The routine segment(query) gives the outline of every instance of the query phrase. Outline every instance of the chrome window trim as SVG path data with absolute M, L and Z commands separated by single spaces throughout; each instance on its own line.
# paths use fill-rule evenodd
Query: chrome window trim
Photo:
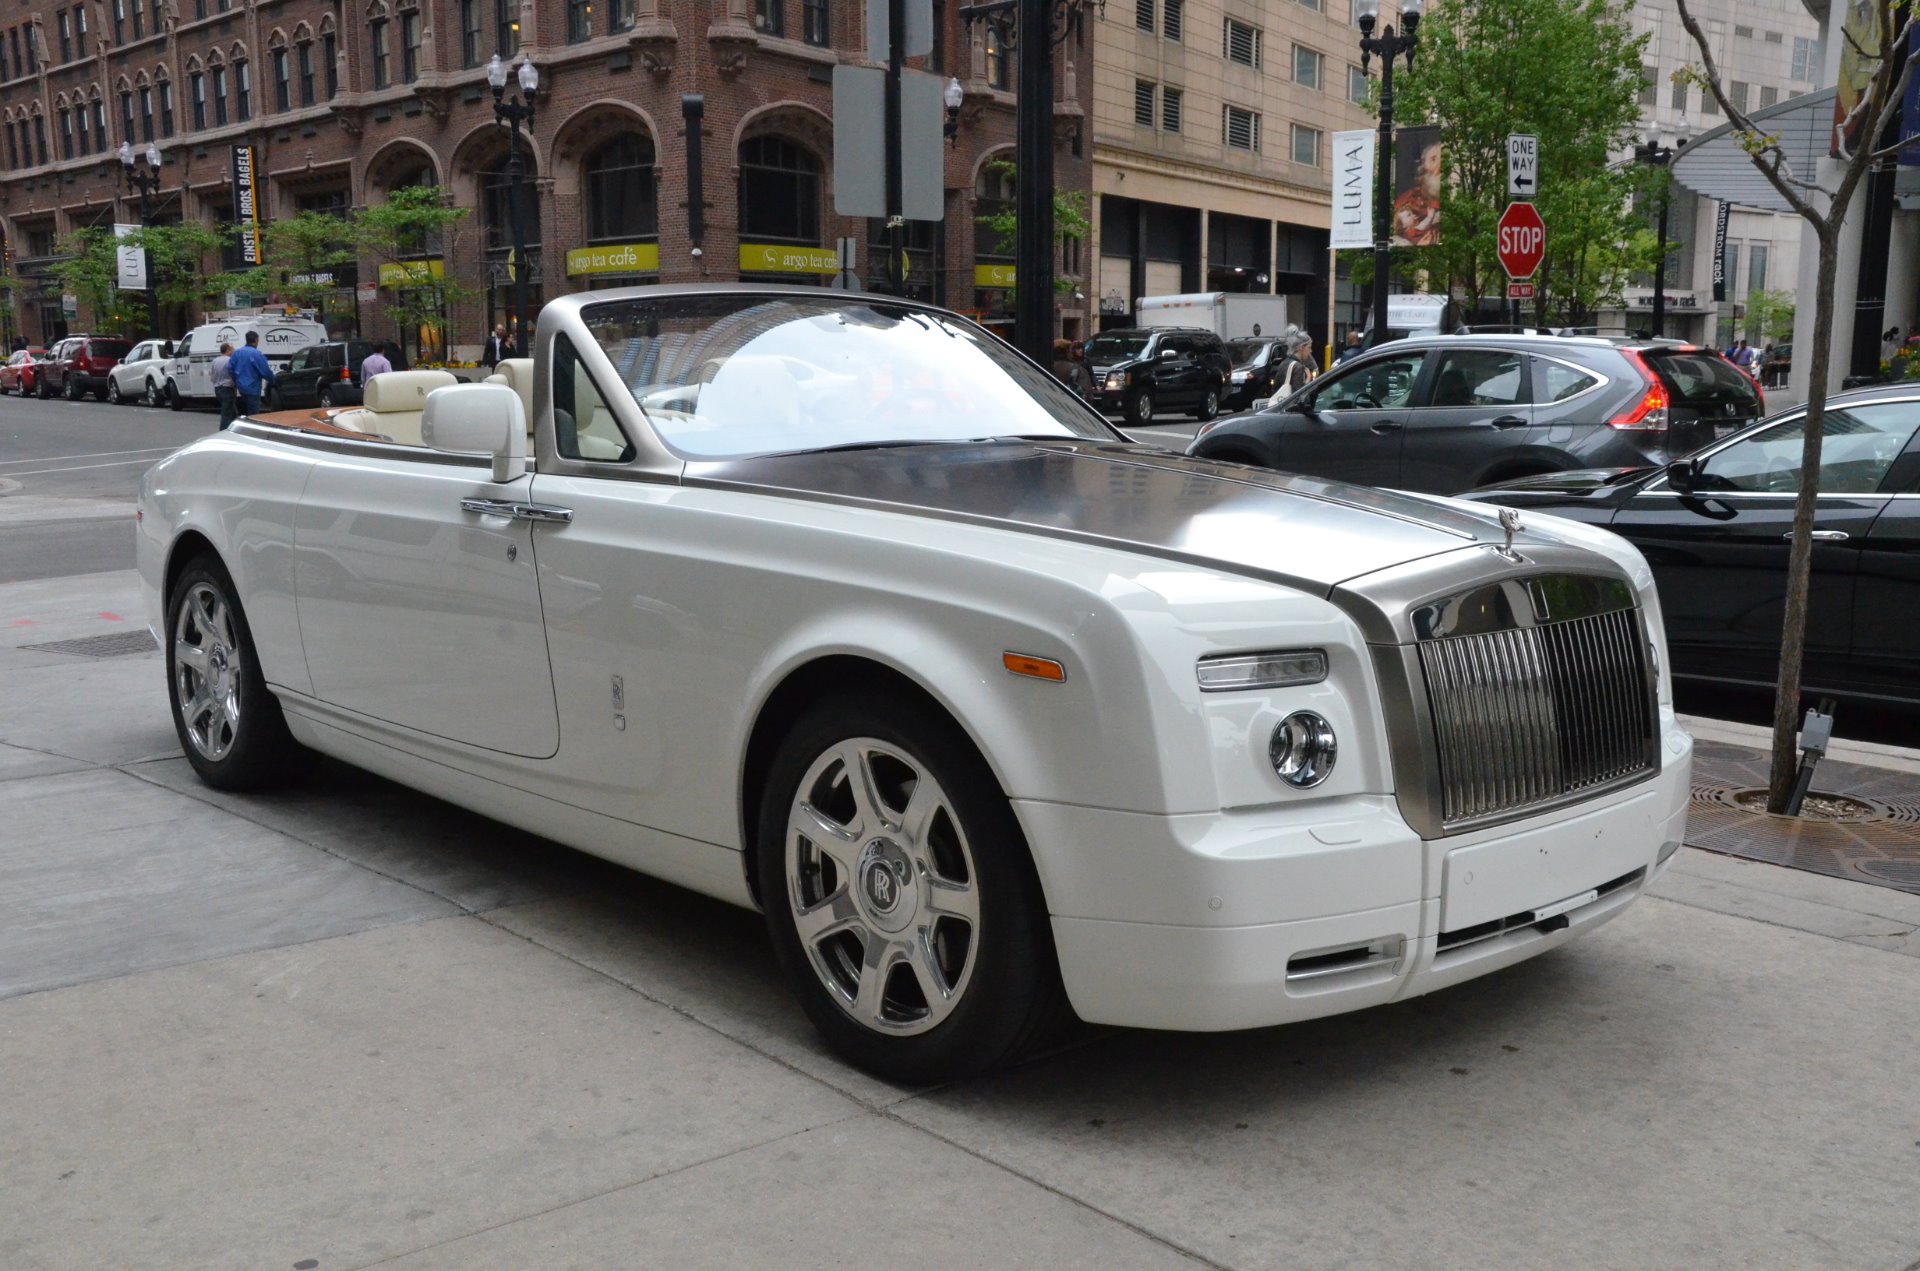
M 390 459 L 449 466 L 490 469 L 491 461 L 489 456 L 438 451 L 424 446 L 412 446 L 378 439 L 370 436 L 362 440 L 251 421 L 243 418 L 231 425 L 229 431 L 234 434 L 340 455 Z

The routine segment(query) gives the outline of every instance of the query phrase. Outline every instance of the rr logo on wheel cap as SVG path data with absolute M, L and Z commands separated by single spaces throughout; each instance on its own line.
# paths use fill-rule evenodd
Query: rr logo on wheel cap
M 866 888 L 869 900 L 876 909 L 882 912 L 891 911 L 898 902 L 900 893 L 897 879 L 886 861 L 875 861 L 868 868 L 866 875 Z

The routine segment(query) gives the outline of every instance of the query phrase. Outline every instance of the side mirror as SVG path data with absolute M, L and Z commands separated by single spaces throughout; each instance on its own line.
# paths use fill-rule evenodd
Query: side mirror
M 518 393 L 509 386 L 483 383 L 451 385 L 432 390 L 426 398 L 421 421 L 421 434 L 424 444 L 438 451 L 466 454 L 486 454 L 492 458 L 492 479 L 497 483 L 513 480 L 526 472 L 527 444 L 525 413 Z
M 1164 360 L 1175 358 L 1177 355 L 1177 351 L 1170 348 L 1162 348 L 1157 355 L 1159 359 Z
M 1669 488 L 1683 495 L 1694 491 L 1700 471 L 1699 460 L 1690 458 L 1670 462 L 1665 469 Z

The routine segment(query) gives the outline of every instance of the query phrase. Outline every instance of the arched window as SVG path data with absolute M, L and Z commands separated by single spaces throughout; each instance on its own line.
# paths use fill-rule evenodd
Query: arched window
M 161 137 L 173 137 L 175 130 L 174 98 L 172 87 L 164 65 L 155 75 L 157 93 L 160 105 Z
M 654 145 L 648 137 L 630 132 L 607 142 L 589 155 L 583 165 L 587 211 L 587 232 L 589 244 L 618 243 L 657 238 L 658 231 Z
M 250 63 L 243 50 L 237 50 L 232 67 L 235 85 L 237 118 L 241 121 L 250 120 L 252 113 Z
M 229 122 L 229 82 L 227 69 L 217 53 L 209 61 L 209 73 L 210 87 L 213 109 L 213 119 L 215 126 L 223 126 Z
M 135 138 L 135 128 L 132 90 L 123 81 L 119 93 L 121 132 L 122 139 L 131 144 Z
M 753 137 L 741 145 L 739 187 L 740 235 L 743 240 L 819 244 L 821 183 L 819 162 L 798 144 L 776 136 Z
M 269 38 L 270 61 L 274 98 L 274 110 L 283 113 L 291 109 L 292 93 L 291 61 L 286 38 L 283 32 L 275 31 Z
M 422 32 L 420 12 L 417 3 L 408 3 L 403 0 L 398 12 L 401 52 L 401 83 L 413 83 L 418 79 Z
M 391 52 L 388 29 L 388 14 L 384 4 L 376 4 L 368 8 L 368 25 L 371 51 L 372 85 L 376 90 L 388 87 L 391 82 Z
M 513 187 L 508 175 L 509 157 L 503 153 L 490 166 L 479 173 L 481 217 L 487 252 L 504 260 L 512 245 L 511 194 Z M 527 248 L 538 249 L 541 238 L 537 200 L 533 187 L 535 174 L 532 156 L 522 155 L 522 166 L 520 211 Z
M 338 94 L 338 54 L 337 39 L 332 14 L 324 15 L 320 23 L 321 41 L 321 56 L 326 98 L 330 100 Z

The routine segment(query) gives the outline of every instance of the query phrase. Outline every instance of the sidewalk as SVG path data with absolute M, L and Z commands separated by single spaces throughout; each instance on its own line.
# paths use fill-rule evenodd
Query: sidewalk
M 0 1268 L 48 1268 L 733 1268 L 1272 1267 L 1904 1268 L 1919 1259 L 1920 1091 L 1911 1078 L 1920 1044 L 1920 896 L 1685 848 L 1648 897 L 1587 939 L 1492 977 L 1387 1008 L 1288 1028 L 1209 1036 L 1103 1031 L 999 1078 L 932 1090 L 895 1089 L 826 1055 L 778 980 L 758 919 L 321 760 L 305 784 L 273 795 L 229 797 L 203 787 L 177 753 L 156 651 L 92 659 L 20 647 L 138 629 L 134 578 L 121 573 L 0 586 Z

